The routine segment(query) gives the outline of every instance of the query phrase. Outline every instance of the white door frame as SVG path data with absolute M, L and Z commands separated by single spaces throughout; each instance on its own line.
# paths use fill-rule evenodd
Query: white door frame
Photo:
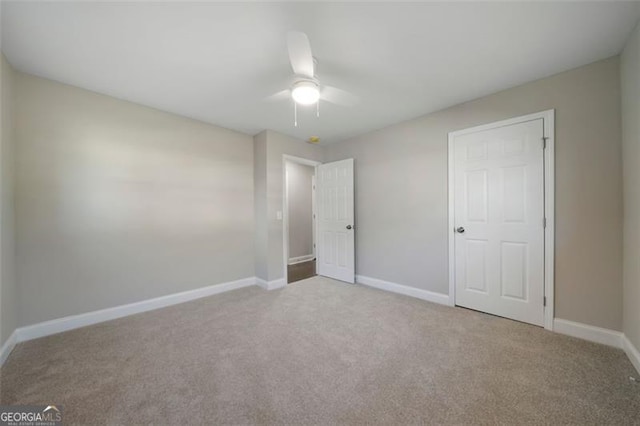
M 555 195 L 555 127 L 554 123 L 555 113 L 554 109 L 540 112 L 465 129 L 448 133 L 448 176 L 449 198 L 448 221 L 449 249 L 449 304 L 455 307 L 455 236 L 453 231 L 455 227 L 454 194 L 454 167 L 455 163 L 453 142 L 455 137 L 466 134 L 520 123 L 539 119 L 543 119 L 543 135 L 546 141 L 546 149 L 544 149 L 544 205 L 546 224 L 544 231 L 544 292 L 546 303 L 544 310 L 544 329 L 553 330 L 554 307 L 554 283 L 555 209 L 554 205 Z
M 317 214 L 316 181 L 316 174 L 314 168 L 314 173 L 312 176 L 312 229 L 312 236 L 313 248 L 312 252 L 315 259 L 317 259 L 316 243 L 317 233 L 316 231 L 317 227 L 317 217 L 316 212 Z M 316 274 L 317 272 L 317 264 L 316 266 Z
M 288 284 L 288 271 L 289 247 L 288 196 L 287 186 L 286 165 L 287 162 L 291 162 L 314 167 L 314 179 L 317 171 L 317 166 L 323 163 L 316 161 L 294 156 L 283 154 L 282 164 L 283 182 L 283 265 L 285 285 Z M 317 234 L 317 221 L 312 221 L 314 241 L 313 240 L 314 248 L 313 253 L 315 256 L 315 237 Z M 312 194 L 312 214 L 317 217 L 315 208 L 316 210 L 317 207 L 314 201 L 315 191 Z M 316 274 L 317 272 L 317 263 L 316 265 Z

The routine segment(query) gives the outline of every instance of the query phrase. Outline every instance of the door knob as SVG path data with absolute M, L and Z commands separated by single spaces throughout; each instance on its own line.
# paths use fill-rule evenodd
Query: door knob
M 457 233 L 463 233 L 465 232 L 465 228 L 463 227 L 458 227 L 456 230 Z
M 347 230 L 351 230 L 352 228 L 352 226 L 351 225 L 347 225 L 346 228 Z

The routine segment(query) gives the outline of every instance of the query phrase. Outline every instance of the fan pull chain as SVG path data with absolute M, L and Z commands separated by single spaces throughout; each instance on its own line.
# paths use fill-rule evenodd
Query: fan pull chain
M 298 103 L 294 102 L 294 127 L 297 127 L 297 104 Z

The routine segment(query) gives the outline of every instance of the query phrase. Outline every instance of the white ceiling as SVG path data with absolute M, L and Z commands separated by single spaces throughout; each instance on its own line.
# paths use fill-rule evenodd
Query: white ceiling
M 640 16 L 640 2 L 438 3 L 189 3 L 3 2 L 2 7 L 2 49 L 13 66 L 22 71 L 251 134 L 268 128 L 306 140 L 310 135 L 319 135 L 324 143 L 337 142 L 353 136 L 617 54 Z M 360 104 L 350 108 L 321 103 L 320 119 L 308 108 L 299 114 L 299 128 L 293 128 L 293 111 L 291 101 L 267 102 L 263 98 L 290 85 L 291 71 L 287 56 L 286 33 L 289 29 L 307 32 L 318 64 L 320 82 L 348 90 L 360 97 Z

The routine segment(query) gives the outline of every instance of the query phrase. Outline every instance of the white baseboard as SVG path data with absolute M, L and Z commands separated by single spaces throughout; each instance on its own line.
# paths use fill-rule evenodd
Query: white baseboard
M 188 291 L 177 293 L 133 303 L 81 314 L 61 318 L 19 328 L 16 330 L 17 342 L 25 341 L 107 321 L 131 315 L 174 305 L 256 284 L 256 277 L 251 277 L 235 281 L 213 285 Z
M 640 375 L 640 351 L 630 341 L 627 336 L 623 336 L 622 340 L 623 344 L 623 349 Z
M 275 280 L 269 281 L 264 280 L 260 278 L 256 278 L 256 284 L 266 290 L 273 290 L 286 287 L 286 280 L 283 278 Z
M 7 340 L 2 346 L 0 350 L 0 367 L 2 366 L 17 343 L 17 334 L 15 330 Z
M 450 297 L 446 294 L 438 293 L 386 281 L 360 275 L 356 275 L 356 282 L 364 285 L 383 290 L 413 297 L 435 303 L 451 306 Z
M 234 281 L 210 286 L 129 304 L 62 318 L 19 328 L 14 331 L 0 349 L 0 366 L 2 366 L 17 343 L 99 323 L 131 315 L 161 308 L 257 284 L 267 290 L 271 290 L 286 287 L 285 278 L 269 281 L 254 277 Z M 554 319 L 554 331 L 566 335 L 623 349 L 640 374 L 640 351 L 620 332 L 561 319 Z M 356 275 L 356 281 L 361 284 L 383 290 L 405 295 L 440 304 L 451 305 L 448 295 L 428 291 L 360 275 Z
M 311 254 L 307 255 L 289 258 L 288 261 L 288 265 L 292 265 L 309 261 L 314 259 L 316 255 Z
M 612 330 L 557 318 L 553 322 L 553 331 L 562 334 L 618 348 L 622 348 L 623 334 L 622 332 Z

